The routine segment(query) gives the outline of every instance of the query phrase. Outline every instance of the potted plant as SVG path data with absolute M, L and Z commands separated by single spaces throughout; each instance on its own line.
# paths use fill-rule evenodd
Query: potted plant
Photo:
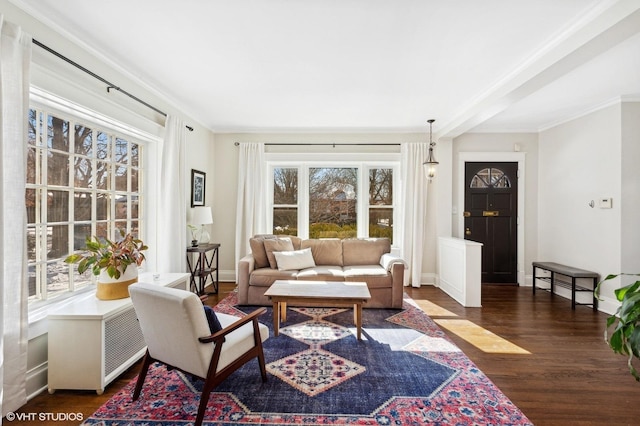
M 621 304 L 614 315 L 608 317 L 604 336 L 605 340 L 615 353 L 617 353 L 628 356 L 628 365 L 630 372 L 637 381 L 640 381 L 640 375 L 633 363 L 635 358 L 640 360 L 640 279 L 633 283 L 623 287 L 619 288 L 614 291 L 616 298 Z M 599 299 L 600 287 L 605 281 L 610 280 L 622 275 L 640 276 L 640 274 L 620 274 L 616 275 L 609 275 L 596 286 L 595 294 Z M 613 331 L 609 337 L 609 329 L 614 326 Z
M 69 255 L 65 260 L 66 263 L 77 263 L 80 275 L 91 268 L 93 274 L 98 276 L 96 294 L 99 299 L 110 300 L 128 297 L 128 286 L 137 281 L 138 268 L 145 259 L 143 251 L 149 249 L 141 240 L 134 238 L 132 234 L 127 234 L 121 229 L 120 234 L 122 238 L 117 241 L 112 241 L 106 238 L 102 241 L 95 237 L 86 236 L 86 247 L 80 252 Z

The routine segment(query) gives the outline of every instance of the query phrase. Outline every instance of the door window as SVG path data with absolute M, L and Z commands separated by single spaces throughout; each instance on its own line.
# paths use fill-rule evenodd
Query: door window
M 509 178 L 500 168 L 484 168 L 475 174 L 470 183 L 470 188 L 511 188 L 511 183 Z

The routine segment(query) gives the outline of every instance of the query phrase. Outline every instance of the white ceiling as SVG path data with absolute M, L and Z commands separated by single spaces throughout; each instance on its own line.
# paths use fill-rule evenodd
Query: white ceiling
M 640 101 L 640 0 L 627 0 L 180 0 L 112 0 L 99 2 L 82 0 L 11 0 L 15 4 L 123 70 L 214 131 L 227 132 L 363 131 L 422 132 L 428 129 L 427 119 L 435 118 L 434 130 L 439 136 L 454 137 L 467 131 L 538 131 L 624 97 Z

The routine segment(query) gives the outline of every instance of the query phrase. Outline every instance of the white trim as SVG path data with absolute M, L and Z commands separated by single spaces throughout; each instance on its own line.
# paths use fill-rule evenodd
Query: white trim
M 459 211 L 457 225 L 457 235 L 464 236 L 464 216 L 463 212 L 464 208 L 465 180 L 465 162 L 518 162 L 518 205 L 517 228 L 517 280 L 520 285 L 525 285 L 525 267 L 524 263 L 525 255 L 525 214 L 526 209 L 525 202 L 526 198 L 525 194 L 526 190 L 525 167 L 526 153 L 522 152 L 459 152 L 458 177 L 458 201 Z
M 593 105 L 581 111 L 571 115 L 565 117 L 555 121 L 553 121 L 541 126 L 537 131 L 540 132 L 556 127 L 565 123 L 570 122 L 598 111 L 623 102 L 623 98 L 619 96 Z
M 125 134 L 143 141 L 152 142 L 161 142 L 162 138 L 156 135 L 146 132 L 100 113 L 84 106 L 63 98 L 40 87 L 30 86 L 30 102 L 37 104 L 46 108 L 52 108 L 66 115 L 70 115 L 87 121 L 92 124 L 108 128 L 117 132 Z

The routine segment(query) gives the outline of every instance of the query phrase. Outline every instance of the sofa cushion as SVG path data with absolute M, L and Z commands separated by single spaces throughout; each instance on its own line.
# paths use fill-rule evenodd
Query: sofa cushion
M 366 282 L 369 288 L 384 288 L 392 286 L 393 280 L 384 268 L 379 265 L 356 265 L 352 266 L 344 266 L 343 268 L 344 280 L 350 282 L 357 282 L 359 281 Z
M 292 242 L 294 249 L 295 250 L 299 250 L 302 239 L 299 237 L 291 235 L 281 234 L 257 234 L 253 237 L 258 238 L 267 239 L 286 238 L 290 238 Z
M 272 285 L 274 281 L 279 280 L 295 280 L 298 271 L 281 271 L 268 267 L 254 270 L 251 274 L 249 280 L 249 285 L 259 287 L 268 287 Z
M 284 251 L 274 251 L 273 253 L 276 259 L 278 270 L 297 270 L 314 267 L 316 266 L 310 248 L 307 248 L 302 250 Z
M 312 254 L 316 265 L 328 265 L 343 266 L 342 240 L 338 239 L 309 239 L 307 240 L 303 240 L 301 244 L 301 248 L 311 248 Z
M 332 281 L 344 281 L 343 269 L 339 266 L 323 265 L 325 266 L 317 266 L 313 268 L 309 268 L 301 270 L 296 274 L 296 279 L 301 280 L 310 280 L 315 281 L 319 280 Z
M 360 265 L 366 265 L 379 264 L 380 261 L 383 254 L 389 253 L 391 249 L 390 240 L 387 238 L 373 238 L 369 239 L 346 239 L 342 241 L 343 247 L 343 266 Z
M 273 253 L 275 251 L 292 251 L 294 250 L 292 242 L 289 237 L 284 238 L 264 239 L 264 245 L 267 256 L 269 262 L 269 266 L 273 269 L 277 269 L 277 262 L 275 257 Z
M 264 244 L 265 236 L 257 236 L 249 239 L 251 251 L 255 262 L 255 268 L 261 268 L 270 266 Z

